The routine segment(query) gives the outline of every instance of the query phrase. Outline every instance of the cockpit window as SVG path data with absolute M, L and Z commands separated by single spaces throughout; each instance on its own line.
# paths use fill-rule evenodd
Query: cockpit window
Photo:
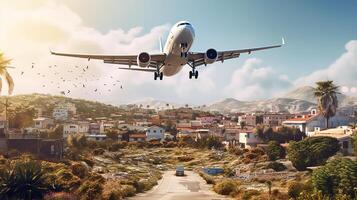
M 176 26 L 178 27 L 182 25 L 190 25 L 190 23 L 186 22 L 182 22 L 184 23 L 180 23 Z

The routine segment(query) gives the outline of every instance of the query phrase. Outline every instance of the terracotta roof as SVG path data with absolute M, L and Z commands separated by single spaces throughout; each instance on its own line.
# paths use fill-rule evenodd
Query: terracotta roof
M 132 138 L 146 138 L 146 134 L 136 133 L 134 134 L 130 134 L 129 137 Z
M 305 115 L 305 117 L 301 117 L 291 118 L 284 121 L 293 122 L 301 122 L 308 121 L 317 115 Z

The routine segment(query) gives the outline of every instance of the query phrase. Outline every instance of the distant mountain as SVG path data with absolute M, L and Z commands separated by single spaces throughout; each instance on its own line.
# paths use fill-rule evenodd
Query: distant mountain
M 308 101 L 314 103 L 317 101 L 315 96 L 314 95 L 314 88 L 310 86 L 305 86 L 296 89 L 282 96 L 282 98 L 298 99 Z M 357 106 L 357 98 L 355 97 L 348 96 L 343 94 L 339 94 L 337 95 L 338 97 L 339 105 L 342 109 L 342 107 L 351 106 Z
M 280 97 L 265 100 L 255 101 L 240 101 L 233 98 L 229 98 L 210 104 L 203 109 L 207 111 L 230 112 L 253 112 L 257 111 L 272 112 L 286 112 L 295 113 L 306 112 L 313 108 L 316 108 L 316 98 L 314 95 L 314 88 L 310 86 L 305 86 L 296 89 Z M 352 111 L 357 109 L 357 98 L 344 95 L 345 94 L 338 94 L 339 106 L 339 111 L 350 114 Z
M 140 101 L 136 101 L 129 104 L 133 104 L 139 106 L 141 105 L 143 108 L 158 109 L 156 110 L 163 109 L 169 109 L 183 107 L 184 105 L 159 100 L 156 100 L 152 98 L 148 98 Z
M 229 112 L 253 112 L 257 111 L 272 112 L 284 112 L 295 113 L 299 112 L 308 111 L 313 108 L 317 106 L 313 103 L 303 100 L 284 98 L 277 98 L 265 100 L 255 101 L 240 101 L 233 98 L 230 98 L 211 104 L 203 109 L 207 111 Z

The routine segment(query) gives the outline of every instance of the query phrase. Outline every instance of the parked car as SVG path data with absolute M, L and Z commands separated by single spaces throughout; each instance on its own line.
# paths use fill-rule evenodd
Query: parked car
M 178 176 L 184 176 L 184 167 L 185 166 L 180 165 L 176 166 L 176 171 L 175 175 Z

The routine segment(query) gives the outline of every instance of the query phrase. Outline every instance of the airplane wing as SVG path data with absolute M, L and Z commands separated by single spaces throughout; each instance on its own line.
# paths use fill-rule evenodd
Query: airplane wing
M 130 67 L 128 68 L 120 68 L 123 69 L 130 69 L 132 65 L 133 66 L 138 66 L 137 59 L 137 55 L 101 55 L 81 54 L 77 54 L 59 53 L 51 51 L 50 51 L 52 55 L 69 57 L 84 58 L 89 60 L 94 59 L 99 60 L 103 60 L 104 63 L 113 64 L 127 65 Z M 166 55 L 162 53 L 163 54 L 150 54 L 151 58 L 151 59 L 150 63 L 148 67 L 151 68 L 155 68 L 159 65 L 163 64 L 164 61 L 166 57 Z
M 239 54 L 246 53 L 251 54 L 251 52 L 258 51 L 262 50 L 275 48 L 282 47 L 285 43 L 284 38 L 282 38 L 282 43 L 278 45 L 267 46 L 263 47 L 254 48 L 242 49 L 236 50 L 222 51 L 218 51 L 218 56 L 216 62 L 219 61 L 223 62 L 225 60 L 236 58 L 237 58 L 241 55 Z M 196 53 L 194 52 L 188 54 L 188 60 L 192 62 L 192 64 L 193 62 L 195 67 L 206 64 L 205 63 L 205 61 L 204 56 L 205 58 L 205 53 L 199 52 Z

